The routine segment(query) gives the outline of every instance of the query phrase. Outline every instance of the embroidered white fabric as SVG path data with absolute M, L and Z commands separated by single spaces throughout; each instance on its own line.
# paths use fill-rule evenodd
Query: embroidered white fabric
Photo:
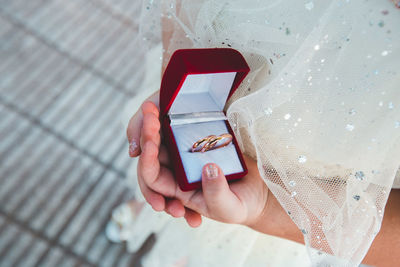
M 163 64 L 164 68 L 174 50 L 184 48 L 231 47 L 240 51 L 248 62 L 251 72 L 227 104 L 227 114 L 243 151 L 257 160 L 260 173 L 269 188 L 303 233 L 312 265 L 317 266 L 357 266 L 362 260 L 380 228 L 386 202 L 392 186 L 399 187 L 400 171 L 394 179 L 400 165 L 400 65 L 400 11 L 389 1 L 370 0 L 302 1 L 233 0 L 161 1 L 145 0 L 142 4 L 142 13 L 139 39 L 143 38 L 145 45 L 152 47 L 161 41 L 161 33 L 165 36 Z M 163 22 L 162 31 L 160 25 L 160 16 Z

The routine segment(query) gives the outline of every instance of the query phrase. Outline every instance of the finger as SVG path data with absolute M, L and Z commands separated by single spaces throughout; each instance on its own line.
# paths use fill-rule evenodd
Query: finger
M 137 172 L 139 185 L 142 192 L 146 200 L 155 210 L 160 211 L 165 209 L 165 200 L 163 196 L 158 192 L 156 192 L 150 188 L 146 180 L 155 180 L 159 175 L 160 170 L 160 166 L 158 160 L 158 147 L 150 141 L 143 147 L 143 150 L 139 158 Z
M 139 144 L 140 137 L 143 119 L 143 115 L 141 110 L 138 110 L 130 120 L 128 124 L 127 131 L 127 137 L 129 144 L 129 156 L 132 157 L 137 157 L 141 152 L 141 150 Z
M 161 211 L 165 210 L 165 200 L 163 196 L 155 192 L 149 188 L 145 185 L 140 177 L 138 177 L 138 183 L 141 191 L 146 201 L 147 202 L 151 205 L 153 209 L 157 211 Z
M 159 117 L 159 111 L 158 107 L 152 102 L 150 101 L 146 101 L 142 104 L 141 108 L 143 113 L 152 113 L 158 117 Z
M 140 140 L 143 124 L 144 114 L 152 114 L 158 118 L 159 114 L 158 109 L 155 104 L 149 101 L 145 101 L 140 108 L 130 120 L 127 129 L 127 136 L 129 143 L 129 154 L 132 158 L 138 156 L 141 152 Z
M 141 152 L 140 143 L 140 138 L 143 120 L 143 110 L 154 113 L 158 117 L 159 115 L 157 106 L 158 100 L 158 92 L 149 97 L 150 100 L 143 103 L 141 107 L 134 115 L 130 120 L 128 124 L 127 131 L 127 137 L 129 144 L 129 156 L 134 157 L 139 156 Z M 156 101 L 156 104 L 152 103 Z
M 184 217 L 189 225 L 190 226 L 194 228 L 200 226 L 202 222 L 202 219 L 200 214 L 190 209 L 186 208 Z
M 159 146 L 160 144 L 160 123 L 157 116 L 154 113 L 150 112 L 145 112 L 144 110 L 143 117 L 143 124 L 141 134 L 140 143 L 142 147 L 146 142 L 151 140 L 153 142 Z
M 169 169 L 164 166 L 161 166 L 158 158 L 159 156 L 159 149 L 155 143 L 151 141 L 149 141 L 144 144 L 142 153 L 141 153 L 138 164 L 138 177 L 140 177 L 145 185 L 150 189 L 159 194 L 166 197 L 179 199 L 183 203 L 188 203 L 188 201 L 195 192 L 183 192 L 179 187 L 174 177 L 173 173 Z
M 139 158 L 137 171 L 138 169 L 138 176 L 142 177 L 145 184 L 149 186 L 157 179 L 160 173 L 160 164 L 158 160 L 158 153 L 159 149 L 157 145 L 151 141 L 148 141 L 148 142 L 144 144 L 142 153 L 141 154 Z
M 178 186 L 171 171 L 163 166 L 160 166 L 160 162 L 158 160 L 158 147 L 151 141 L 149 141 L 144 145 L 142 153 L 139 159 L 138 166 L 138 176 L 142 178 L 144 184 L 154 191 L 166 197 L 176 198 L 177 188 Z
M 210 215 L 206 204 L 205 201 L 202 190 L 193 191 L 185 192 L 181 191 L 178 187 L 177 194 L 178 198 L 181 199 L 181 200 L 185 207 L 202 215 L 203 216 L 210 217 Z M 188 193 L 190 193 L 190 195 L 184 195 Z
M 155 108 L 155 106 L 153 105 L 144 105 L 143 111 L 144 113 L 144 120 L 142 132 L 143 132 L 143 142 L 145 142 L 149 140 L 150 139 L 155 143 L 158 145 L 160 144 L 160 138 L 161 140 L 159 133 L 160 127 L 160 123 L 157 116 L 158 116 L 158 110 L 153 108 Z M 164 165 L 168 166 L 169 164 L 169 158 L 168 153 L 165 147 L 166 146 L 160 146 L 159 156 L 159 160 L 162 165 Z
M 172 216 L 177 218 L 182 217 L 185 215 L 185 208 L 181 202 L 179 200 L 175 199 L 172 199 L 167 201 L 165 211 Z
M 221 169 L 216 165 L 217 164 L 212 163 L 204 166 L 202 173 L 202 182 L 203 194 L 205 202 L 207 206 L 208 211 L 211 217 L 224 221 L 227 220 L 238 223 L 245 219 L 243 215 L 247 214 L 243 210 L 244 206 L 238 197 L 231 191 L 226 179 Z
M 160 162 L 160 164 L 164 166 L 168 166 L 170 165 L 170 161 L 168 152 L 165 146 L 163 145 L 161 145 L 159 149 L 159 153 L 158 158 Z

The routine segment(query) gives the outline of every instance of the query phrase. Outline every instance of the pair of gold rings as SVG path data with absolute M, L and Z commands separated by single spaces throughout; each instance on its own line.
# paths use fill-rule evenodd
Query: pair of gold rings
M 228 145 L 232 142 L 232 135 L 226 133 L 218 136 L 214 135 L 210 135 L 199 140 L 194 143 L 191 149 L 191 152 L 203 152 L 224 147 Z

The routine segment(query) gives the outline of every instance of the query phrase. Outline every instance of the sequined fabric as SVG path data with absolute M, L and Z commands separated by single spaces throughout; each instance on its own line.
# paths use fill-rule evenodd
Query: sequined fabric
M 164 36 L 163 66 L 176 49 L 195 47 L 231 47 L 241 51 L 251 68 L 251 72 L 226 106 L 228 116 L 244 152 L 258 161 L 260 171 L 267 185 L 296 224 L 302 231 L 311 261 L 314 266 L 356 266 L 360 264 L 380 228 L 388 195 L 395 181 L 395 176 L 400 164 L 400 75 L 399 71 L 400 53 L 400 11 L 391 1 L 195 1 L 165 1 L 161 2 L 144 1 L 142 34 L 145 42 L 161 42 L 161 32 Z M 162 31 L 156 19 L 155 14 L 161 15 L 163 26 Z

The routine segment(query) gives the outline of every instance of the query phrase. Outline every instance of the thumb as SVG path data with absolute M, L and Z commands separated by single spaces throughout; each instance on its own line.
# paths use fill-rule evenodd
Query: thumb
M 212 218 L 231 223 L 240 222 L 241 216 L 240 208 L 242 204 L 239 198 L 231 191 L 225 176 L 219 166 L 213 163 L 209 163 L 203 167 L 202 176 L 202 187 L 204 199 L 210 216 Z

